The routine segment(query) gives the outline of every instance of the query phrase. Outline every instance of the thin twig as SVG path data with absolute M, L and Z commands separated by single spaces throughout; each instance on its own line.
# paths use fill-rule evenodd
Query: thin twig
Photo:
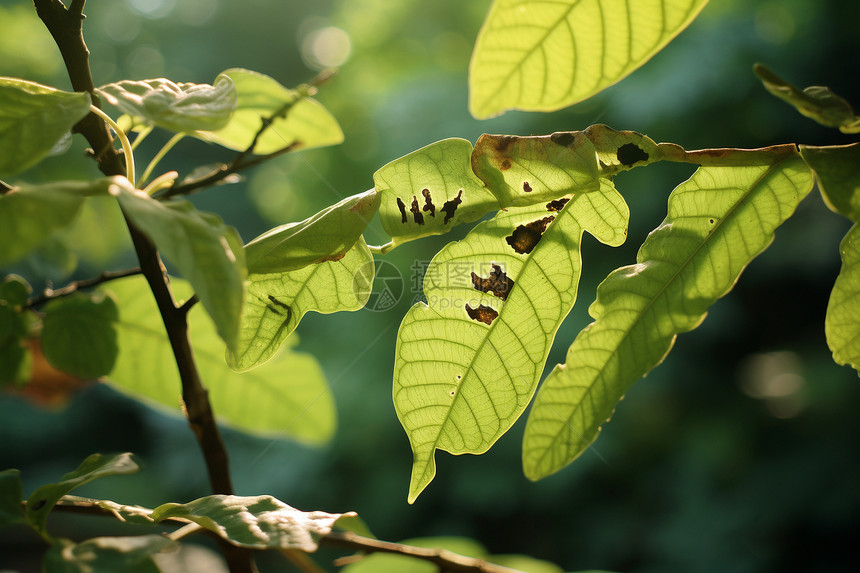
M 141 274 L 142 270 L 138 267 L 117 271 L 106 271 L 96 277 L 75 281 L 61 288 L 57 289 L 46 288 L 42 294 L 30 298 L 28 302 L 28 307 L 33 308 L 42 305 L 50 300 L 71 294 L 80 290 L 97 286 L 106 282 L 134 275 Z
M 6 183 L 2 181 L 0 181 L 0 195 L 3 195 L 7 193 L 12 190 L 12 187 Z

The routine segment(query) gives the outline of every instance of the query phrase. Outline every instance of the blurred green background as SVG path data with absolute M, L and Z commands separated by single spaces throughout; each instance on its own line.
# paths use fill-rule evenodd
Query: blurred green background
M 562 472 L 535 484 L 522 477 L 519 458 L 523 419 L 484 457 L 437 455 L 438 476 L 413 507 L 405 502 L 412 455 L 390 400 L 396 326 L 417 295 L 413 267 L 468 230 L 407 244 L 384 257 L 404 275 L 403 297 L 388 311 L 306 316 L 298 331 L 301 348 L 320 358 L 337 401 L 339 429 L 331 444 L 319 449 L 227 432 L 237 494 L 269 493 L 303 510 L 358 511 L 379 538 L 391 540 L 432 535 L 473 536 L 494 553 L 523 553 L 554 562 L 567 571 L 590 569 L 645 572 L 858 571 L 860 563 L 854 544 L 860 531 L 860 391 L 855 371 L 834 365 L 824 340 L 823 321 L 828 294 L 839 269 L 838 242 L 849 226 L 812 194 L 699 329 L 681 337 L 667 361 L 631 390 L 592 449 Z M 248 174 L 242 183 L 215 188 L 193 198 L 201 208 L 218 212 L 248 240 L 272 226 L 304 218 L 339 199 L 371 188 L 373 172 L 389 161 L 441 138 L 462 136 L 474 142 L 481 133 L 543 134 L 603 123 L 687 147 L 757 147 L 780 143 L 839 144 L 851 139 L 806 120 L 765 92 L 750 71 L 760 61 L 797 85 L 828 85 L 859 107 L 860 5 L 856 0 L 713 0 L 696 22 L 645 67 L 593 99 L 553 114 L 510 113 L 482 123 L 468 116 L 466 82 L 470 49 L 490 2 L 391 0 L 90 0 L 85 27 L 96 85 L 123 79 L 167 77 L 175 81 L 210 83 L 223 68 L 243 67 L 269 74 L 289 87 L 310 80 L 322 67 L 341 67 L 317 96 L 339 120 L 347 137 L 343 145 L 280 157 Z M 99 384 L 74 394 L 65 405 L 46 408 L 18 395 L 0 394 L 0 468 L 21 468 L 26 492 L 71 470 L 91 452 L 134 451 L 146 466 L 140 475 L 103 479 L 80 493 L 149 506 L 207 495 L 208 486 L 194 439 L 183 420 L 145 407 Z M 657 165 L 620 175 L 615 182 L 632 207 L 629 244 L 614 250 L 586 238 L 580 301 L 560 331 L 547 368 L 560 361 L 577 332 L 590 321 L 586 312 L 597 284 L 612 268 L 633 262 L 638 244 L 664 218 L 667 193 L 691 173 L 689 166 Z M 38 288 L 133 265 L 127 238 L 111 204 L 97 202 L 68 235 L 74 247 L 69 253 L 56 241 L 14 269 Z M 0 0 L 0 73 L 70 89 L 58 52 L 27 0 Z M 38 572 L 41 543 L 25 530 L 7 529 L 0 534 L 0 569 Z M 82 160 L 85 144 L 78 140 L 66 154 L 49 159 L 19 177 L 29 181 L 96 176 L 93 162 Z M 230 158 L 226 151 L 185 139 L 161 165 L 186 173 L 198 165 Z M 74 538 L 134 531 L 104 519 L 55 516 L 54 532 Z M 150 135 L 140 154 L 148 159 L 170 136 Z M 290 570 L 283 558 L 261 558 L 264 571 Z M 387 242 L 376 222 L 365 235 L 371 245 Z

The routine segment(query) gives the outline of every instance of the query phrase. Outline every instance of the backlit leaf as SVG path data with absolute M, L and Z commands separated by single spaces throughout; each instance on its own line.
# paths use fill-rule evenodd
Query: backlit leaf
M 647 61 L 692 22 L 708 0 L 555 0 L 495 0 L 476 40 L 469 71 L 470 109 L 473 116 L 480 119 L 491 117 L 512 109 L 531 111 L 554 111 L 581 101 L 624 78 Z
M 828 304 L 825 320 L 825 331 L 828 344 L 833 354 L 834 360 L 839 364 L 848 364 L 860 373 L 860 305 L 857 300 L 860 295 L 860 228 L 856 223 L 839 245 L 842 262 L 842 266 L 833 288 Z
M 89 539 L 78 544 L 66 539 L 59 540 L 46 552 L 43 570 L 47 573 L 114 573 L 118 572 L 143 573 L 159 573 L 160 570 L 151 557 L 157 554 L 175 549 L 179 544 L 162 535 L 147 535 L 123 537 L 98 537 Z
M 28 499 L 26 506 L 27 521 L 38 531 L 44 533 L 47 516 L 61 497 L 75 488 L 100 478 L 120 474 L 130 474 L 139 471 L 139 466 L 128 452 L 114 455 L 92 454 L 75 470 L 63 476 L 60 482 L 44 485 L 35 490 Z
M 310 355 L 287 349 L 264 366 L 243 374 L 234 372 L 224 363 L 225 347 L 203 310 L 194 306 L 189 314 L 189 333 L 201 378 L 209 390 L 213 408 L 219 420 L 246 432 L 292 439 L 311 444 L 325 443 L 334 434 L 335 420 L 333 400 L 319 363 Z M 119 337 L 120 352 L 115 368 L 108 377 L 113 386 L 137 398 L 164 406 L 178 413 L 181 393 L 181 385 L 174 358 L 160 317 L 146 281 L 139 277 L 110 281 L 107 290 L 113 292 L 121 310 L 120 321 L 116 326 Z M 179 299 L 190 297 L 192 292 L 188 283 L 179 279 L 172 279 L 171 284 Z
M 231 78 L 223 73 L 214 80 L 214 85 L 187 83 L 176 83 L 163 78 L 139 81 L 127 80 L 105 85 L 97 89 L 97 93 L 105 98 L 107 102 L 119 108 L 123 113 L 174 132 L 190 133 L 199 130 L 216 130 L 226 126 L 237 104 L 237 94 Z
M 579 455 L 596 439 L 601 424 L 610 417 L 616 405 L 630 386 L 662 361 L 672 347 L 677 334 L 696 328 L 704 320 L 707 308 L 731 289 L 745 266 L 770 244 L 775 229 L 793 213 L 798 203 L 812 188 L 812 176 L 792 145 L 757 151 L 720 151 L 720 160 L 699 168 L 691 179 L 678 186 L 670 196 L 667 219 L 646 239 L 637 256 L 637 263 L 613 271 L 598 288 L 597 299 L 589 311 L 596 320 L 581 332 L 568 351 L 566 364 L 555 368 L 541 386 L 526 427 L 523 446 L 525 476 L 535 480 L 555 472 Z
M 54 368 L 83 379 L 94 378 L 105 375 L 113 368 L 118 351 L 116 331 L 114 325 L 118 318 L 118 309 L 112 298 L 102 293 L 89 293 L 78 292 L 52 301 L 44 308 L 41 344 L 45 357 Z
M 235 348 L 238 343 L 239 322 L 244 296 L 244 282 L 246 275 L 245 257 L 241 239 L 234 228 L 226 224 L 216 215 L 197 210 L 190 202 L 183 200 L 158 201 L 133 188 L 123 179 L 124 184 L 112 186 L 111 191 L 117 198 L 124 214 L 151 239 L 159 251 L 194 288 L 196 294 L 214 321 L 220 335 L 230 348 Z
M 414 459 L 408 500 L 412 503 L 435 475 L 435 450 L 440 449 L 456 454 L 485 452 L 516 421 L 534 393 L 555 333 L 575 301 L 581 268 L 579 245 L 583 231 L 587 231 L 606 244 L 619 245 L 625 240 L 628 212 L 626 204 L 608 180 L 602 180 L 600 191 L 576 194 L 552 202 L 502 211 L 490 221 L 477 225 L 464 240 L 449 244 L 436 255 L 425 273 L 424 292 L 427 302 L 415 304 L 406 315 L 398 333 L 393 394 L 396 411 L 411 443 Z
M 393 161 L 380 168 L 373 176 L 375 187 L 381 196 L 380 217 L 384 230 L 398 243 L 426 236 L 445 233 L 458 224 L 476 221 L 489 212 L 498 209 L 498 203 L 472 171 L 471 163 L 472 143 L 462 139 L 446 139 L 434 143 Z
M 820 147 L 808 146 L 800 146 L 800 152 L 802 157 L 815 173 L 819 189 L 824 200 L 830 209 L 856 222 L 860 222 L 860 142 L 848 145 Z
M 296 149 L 312 148 L 340 144 L 343 140 L 343 134 L 337 121 L 322 104 L 310 97 L 305 97 L 299 92 L 285 87 L 272 78 L 263 74 L 239 68 L 227 69 L 223 74 L 233 80 L 238 97 L 236 108 L 229 122 L 222 129 L 195 132 L 195 136 L 234 150 L 243 151 L 249 147 L 263 124 L 263 120 L 278 116 L 255 144 L 254 153 L 260 155 L 269 154 L 292 145 Z
M 157 521 L 169 518 L 189 519 L 236 545 L 257 549 L 299 550 L 305 552 L 316 552 L 319 539 L 332 531 L 340 517 L 356 516 L 354 512 L 342 514 L 331 514 L 320 511 L 306 512 L 295 509 L 271 496 L 265 495 L 250 497 L 227 495 L 211 495 L 185 504 L 167 503 L 156 508 L 151 516 Z
M 339 260 L 352 248 L 379 207 L 380 195 L 375 189 L 349 197 L 303 221 L 277 227 L 254 239 L 245 245 L 245 254 L 249 273 L 278 273 L 300 269 L 310 264 Z
M 0 77 L 0 178 L 4 178 L 22 171 L 36 164 L 51 152 L 59 142 L 63 140 L 74 125 L 88 114 L 91 102 L 88 93 L 69 93 L 32 82 L 13 78 Z
M 280 348 L 295 329 L 306 312 L 313 311 L 325 314 L 342 311 L 358 310 L 365 305 L 369 297 L 374 277 L 374 261 L 362 237 L 341 259 L 310 265 L 290 272 L 260 274 L 251 273 L 248 278 L 247 298 L 243 308 L 238 349 L 235 354 L 227 352 L 227 360 L 231 367 L 238 371 L 248 370 L 270 359 Z

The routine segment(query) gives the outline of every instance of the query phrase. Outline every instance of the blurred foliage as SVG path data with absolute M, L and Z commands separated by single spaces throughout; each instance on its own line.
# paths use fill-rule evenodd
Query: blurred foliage
M 439 478 L 413 507 L 405 502 L 412 453 L 390 402 L 395 337 L 399 321 L 417 296 L 422 266 L 441 246 L 466 234 L 465 228 L 405 245 L 383 258 L 402 272 L 402 298 L 389 310 L 308 316 L 301 322 L 299 348 L 321 358 L 338 406 L 338 435 L 323 450 L 227 432 L 238 495 L 271 494 L 302 510 L 357 511 L 382 539 L 455 534 L 475 538 L 492 553 L 522 553 L 557 563 L 566 570 L 665 571 L 852 571 L 857 564 L 852 542 L 860 525 L 860 422 L 854 411 L 860 395 L 855 374 L 833 363 L 824 341 L 823 321 L 828 295 L 839 268 L 838 243 L 849 226 L 814 197 L 809 197 L 698 331 L 681 337 L 668 361 L 634 386 L 591 450 L 562 472 L 533 485 L 520 470 L 521 421 L 484 457 L 439 455 Z M 233 65 L 266 73 L 288 87 L 310 80 L 321 68 L 343 63 L 317 97 L 342 124 L 346 140 L 341 146 L 286 155 L 248 173 L 243 183 L 218 187 L 193 198 L 201 209 L 218 212 L 248 241 L 271 226 L 303 219 L 343 198 L 372 187 L 372 172 L 391 160 L 446 136 L 476 140 L 481 133 L 541 134 L 583 128 L 598 121 L 687 147 L 756 147 L 792 141 L 815 145 L 848 143 L 853 139 L 807 120 L 767 93 L 752 73 L 752 63 L 762 62 L 796 85 L 827 85 L 858 108 L 860 85 L 851 55 L 860 53 L 860 4 L 854 0 L 726 0 L 710 3 L 693 25 L 643 68 L 591 100 L 553 114 L 512 113 L 481 123 L 467 115 L 466 77 L 471 47 L 490 2 L 387 0 L 118 0 L 88 3 L 85 30 L 96 84 L 163 77 L 179 82 L 207 82 Z M 197 446 L 185 422 L 136 403 L 100 385 L 85 385 L 58 375 L 36 359 L 37 382 L 22 393 L 0 395 L 0 468 L 22 469 L 25 493 L 56 479 L 92 452 L 133 451 L 145 465 L 141 474 L 82 487 L 80 493 L 149 506 L 207 495 L 208 487 Z M 616 184 L 632 208 L 630 238 L 624 248 L 608 249 L 587 238 L 583 246 L 584 273 L 578 303 L 562 329 L 547 364 L 563 361 L 565 349 L 585 323 L 596 284 L 611 270 L 634 260 L 636 248 L 665 215 L 667 193 L 693 171 L 684 165 L 657 165 L 617 176 Z M 37 288 L 133 265 L 119 212 L 110 203 L 93 201 L 77 224 L 67 231 L 72 254 L 48 245 L 44 257 L 34 257 L 14 268 Z M 1 0 L 0 74 L 70 89 L 58 52 L 27 0 Z M 77 137 L 70 150 L 18 175 L 16 180 L 84 179 L 97 175 L 94 163 L 82 160 L 85 144 Z M 0 568 L 36 572 L 43 547 L 35 535 L 10 527 L 0 540 Z M 197 165 L 230 158 L 229 152 L 190 139 L 179 144 L 161 164 L 185 175 Z M 56 519 L 56 533 L 77 539 L 118 533 L 109 519 L 64 516 Z M 170 136 L 156 130 L 140 148 L 144 164 Z M 371 245 L 388 241 L 376 222 L 365 235 Z M 283 560 L 274 555 L 263 570 L 283 570 Z

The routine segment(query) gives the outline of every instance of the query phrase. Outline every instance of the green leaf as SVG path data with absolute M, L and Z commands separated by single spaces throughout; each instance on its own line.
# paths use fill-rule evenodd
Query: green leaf
M 231 68 L 222 73 L 233 80 L 238 96 L 236 109 L 227 125 L 216 131 L 197 131 L 194 136 L 242 152 L 250 146 L 263 124 L 263 120 L 277 117 L 261 136 L 254 147 L 254 154 L 265 155 L 293 145 L 294 149 L 319 147 L 340 144 L 343 140 L 343 134 L 335 118 L 317 101 L 296 90 L 288 89 L 269 76 L 240 68 Z
M 753 69 L 756 75 L 768 91 L 773 95 L 793 106 L 798 112 L 825 126 L 838 128 L 842 133 L 860 133 L 860 118 L 856 115 L 847 101 L 832 92 L 829 88 L 821 86 L 811 86 L 801 90 L 789 83 L 761 64 L 756 64 Z
M 16 469 L 11 469 L 0 472 L 0 527 L 25 522 L 25 513 L 21 502 L 23 497 L 22 488 L 22 483 L 20 477 L 20 471 Z
M 341 259 L 357 242 L 370 220 L 379 208 L 380 194 L 373 189 L 363 193 L 349 197 L 303 221 L 277 227 L 250 241 L 244 248 L 249 273 L 277 273 L 296 270 L 311 264 Z
M 177 548 L 179 544 L 162 535 L 146 535 L 131 537 L 100 537 L 89 539 L 79 544 L 66 539 L 58 540 L 46 553 L 44 563 L 45 573 L 114 573 L 118 572 L 147 573 L 159 573 L 160 570 L 151 557 L 162 552 Z
M 812 176 L 792 145 L 758 151 L 728 151 L 720 158 L 724 165 L 714 164 L 700 167 L 691 179 L 678 186 L 670 196 L 667 219 L 647 237 L 637 256 L 637 263 L 613 271 L 598 288 L 596 301 L 589 310 L 596 320 L 580 333 L 567 353 L 566 364 L 556 367 L 542 385 L 528 418 L 523 445 L 524 472 L 533 481 L 555 472 L 578 456 L 596 439 L 601 424 L 610 417 L 616 405 L 630 386 L 662 361 L 672 347 L 677 334 L 696 328 L 704 320 L 708 307 L 731 289 L 745 267 L 772 242 L 774 230 L 787 219 L 812 187 Z
M 27 302 L 28 298 L 32 292 L 32 288 L 24 278 L 14 274 L 9 274 L 0 283 L 0 306 L 9 306 L 13 308 L 22 308 Z
M 216 130 L 226 126 L 237 104 L 237 94 L 231 78 L 224 74 L 218 74 L 213 85 L 188 83 L 175 83 L 164 78 L 138 81 L 126 80 L 102 86 L 95 91 L 108 102 L 131 116 L 174 132 L 189 133 L 199 130 Z
M 85 197 L 107 193 L 109 186 L 115 181 L 112 177 L 88 182 L 80 181 L 65 181 L 42 185 L 21 185 L 0 196 L 0 265 L 6 265 L 21 259 L 34 249 L 47 241 L 57 231 L 69 226 L 75 219 L 83 203 Z
M 134 189 L 124 180 L 126 184 L 113 186 L 111 192 L 116 196 L 125 215 L 154 242 L 156 247 L 184 278 L 190 282 L 201 302 L 214 321 L 219 334 L 231 349 L 235 349 L 238 343 L 239 322 L 244 298 L 244 282 L 246 275 L 245 255 L 238 232 L 215 215 L 197 210 L 190 202 L 183 200 L 157 201 Z
M 310 355 L 287 349 L 267 364 L 251 372 L 240 374 L 230 369 L 224 361 L 225 349 L 211 322 L 203 312 L 194 307 L 189 314 L 189 333 L 201 378 L 209 390 L 213 408 L 219 420 L 246 432 L 292 439 L 311 444 L 323 444 L 333 436 L 336 422 L 333 401 L 319 363 Z M 141 276 L 113 281 L 109 284 L 121 310 L 120 321 L 116 326 L 119 337 L 120 352 L 115 368 L 108 377 L 113 386 L 139 399 L 159 404 L 178 413 L 181 385 L 172 351 L 154 301 L 145 280 Z M 177 298 L 187 298 L 192 292 L 188 282 L 173 278 L 171 283 Z
M 307 266 L 298 270 L 282 273 L 250 274 L 248 278 L 248 293 L 246 302 L 243 308 L 238 348 L 235 353 L 227 352 L 227 363 L 236 371 L 245 371 L 265 362 L 274 356 L 297 326 L 306 312 L 313 311 L 324 314 L 361 309 L 368 301 L 374 277 L 374 263 L 373 258 L 363 239 L 359 236 L 359 240 L 341 259 Z
M 119 311 L 113 299 L 101 292 L 91 293 L 76 292 L 71 295 L 51 301 L 45 308 L 41 341 L 43 353 L 48 362 L 57 369 L 83 379 L 95 378 L 108 374 L 113 367 L 118 353 L 117 336 L 114 325 L 118 319 Z
M 375 187 L 382 197 L 380 216 L 383 228 L 398 243 L 426 236 L 445 233 L 458 224 L 476 221 L 487 213 L 498 209 L 499 205 L 472 171 L 471 162 L 472 144 L 465 140 L 452 138 L 436 142 L 393 161 L 380 168 L 373 176 Z
M 842 267 L 836 280 L 828 303 L 825 320 L 825 332 L 828 344 L 833 354 L 834 360 L 841 365 L 849 365 L 860 372 L 860 306 L 857 301 L 860 294 L 860 227 L 855 224 L 839 245 L 842 262 Z
M 806 162 L 814 171 L 822 197 L 830 209 L 846 217 L 855 222 L 860 222 L 860 142 L 848 145 L 820 147 L 800 145 L 800 154 Z
M 393 394 L 396 411 L 411 443 L 414 459 L 408 500 L 411 504 L 435 475 L 435 449 L 456 453 L 483 453 L 515 422 L 533 395 L 557 329 L 575 301 L 581 268 L 579 247 L 583 231 L 587 231 L 604 243 L 616 246 L 625 241 L 628 207 L 609 181 L 603 179 L 600 191 L 578 194 L 548 203 L 504 210 L 491 220 L 476 226 L 464 240 L 447 245 L 435 256 L 425 274 L 424 291 L 427 302 L 414 305 L 404 318 L 398 334 Z
M 0 179 L 15 174 L 36 164 L 51 152 L 55 145 L 63 139 L 75 124 L 89 113 L 91 99 L 87 93 L 69 93 L 32 82 L 13 78 L 0 77 L 0 144 Z M 6 210 L 0 206 L 0 213 Z
M 169 518 L 189 519 L 236 545 L 256 549 L 297 550 L 310 553 L 316 551 L 319 539 L 329 533 L 341 517 L 356 516 L 354 512 L 342 514 L 331 514 L 319 511 L 305 512 L 295 509 L 268 495 L 248 497 L 228 495 L 212 495 L 195 500 L 186 504 L 167 503 L 156 508 L 151 516 L 157 521 Z
M 74 471 L 63 476 L 60 482 L 41 486 L 33 492 L 27 500 L 26 513 L 27 520 L 34 529 L 45 535 L 45 525 L 48 515 L 60 498 L 73 489 L 97 479 L 113 475 L 136 473 L 140 468 L 129 453 L 124 453 L 109 456 L 98 454 L 94 454 L 90 456 Z
M 27 317 L 23 312 L 31 289 L 30 285 L 22 278 L 16 275 L 8 275 L 0 284 L 0 386 L 11 383 L 21 386 L 29 380 L 32 366 L 32 360 L 27 348 L 26 338 L 29 333 L 29 325 Z
M 586 99 L 624 78 L 651 58 L 692 22 L 708 0 L 639 0 L 633 3 L 622 0 L 495 0 L 479 33 L 472 56 L 469 74 L 469 105 L 472 115 L 479 119 L 491 117 L 512 109 L 531 111 L 554 111 Z

